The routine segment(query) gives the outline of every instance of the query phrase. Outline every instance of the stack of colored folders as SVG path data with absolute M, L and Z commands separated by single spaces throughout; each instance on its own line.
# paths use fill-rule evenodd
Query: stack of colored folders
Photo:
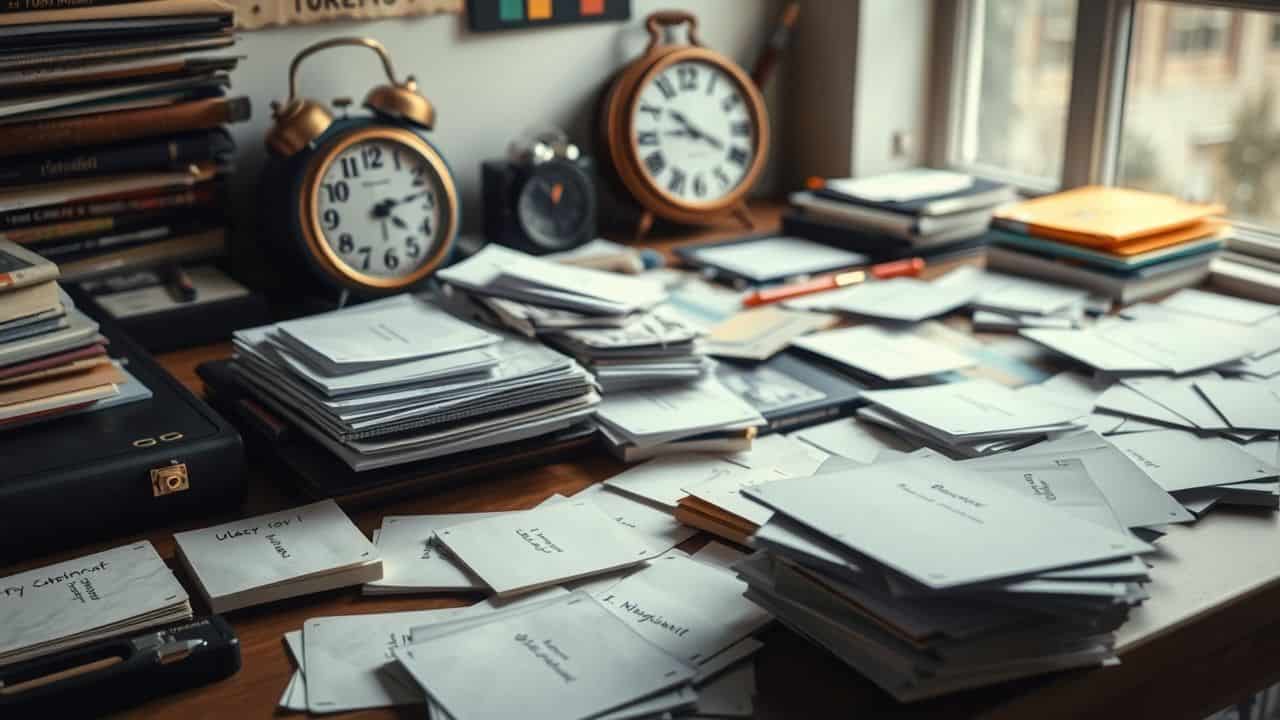
M 1126 304 L 1197 284 L 1209 275 L 1210 264 L 1232 230 L 1221 217 L 1225 209 L 1221 205 L 1189 203 L 1168 195 L 1113 187 L 1087 186 L 1003 207 L 994 214 L 988 265 L 996 269 L 1082 287 Z
M 249 116 L 248 98 L 226 98 L 230 72 L 239 60 L 225 52 L 234 43 L 232 7 L 217 0 L 156 0 L 149 2 L 75 3 L 25 3 L 0 13 L 0 219 L 0 237 L 25 246 L 58 263 L 67 282 L 107 279 L 226 255 L 224 181 L 235 145 L 222 126 Z

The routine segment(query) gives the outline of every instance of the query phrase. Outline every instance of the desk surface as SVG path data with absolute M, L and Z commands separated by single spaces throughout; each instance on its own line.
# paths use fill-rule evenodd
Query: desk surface
M 1152 599 L 1120 632 L 1122 665 L 1116 667 L 1059 674 L 902 707 L 843 664 L 781 627 L 767 631 L 766 646 L 757 659 L 759 693 L 756 715 L 763 718 L 902 717 L 1080 718 L 1090 715 L 1199 719 L 1280 678 L 1280 553 L 1277 514 L 1216 511 L 1195 526 L 1178 528 L 1160 543 L 1163 552 L 1154 560 Z M 257 718 L 271 716 L 293 670 L 282 642 L 283 633 L 300 628 L 309 617 L 428 609 L 469 604 L 479 596 L 448 595 L 368 599 L 352 588 L 234 612 L 229 618 L 242 639 L 243 670 L 224 682 L 150 703 L 128 715 L 141 718 Z M 379 526 L 383 515 L 527 509 L 554 493 L 571 495 L 624 469 L 603 449 L 591 447 L 569 461 L 477 479 L 461 486 L 355 513 L 352 518 L 366 534 Z M 275 484 L 260 468 L 250 467 L 250 497 L 240 516 L 260 514 L 303 502 Z M 164 354 L 159 361 L 186 386 L 203 391 L 194 369 L 200 363 L 230 355 L 229 343 Z M 232 519 L 219 516 L 145 533 L 165 559 L 173 558 L 172 533 Z M 742 233 L 731 227 L 653 242 L 660 249 Z M 23 567 L 37 566 L 127 542 L 129 538 L 84 547 L 26 563 Z M 346 714 L 359 718 L 421 717 L 420 707 Z M 776 206 L 756 211 L 759 226 L 766 229 L 778 222 Z M 700 535 L 685 549 L 694 549 L 707 539 Z M 0 567 L 0 577 L 21 569 Z

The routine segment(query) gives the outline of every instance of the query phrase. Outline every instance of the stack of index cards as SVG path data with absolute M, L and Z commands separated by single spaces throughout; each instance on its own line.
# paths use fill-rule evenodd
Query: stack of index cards
M 1014 390 L 985 379 L 974 379 L 961 382 L 913 388 L 867 391 L 862 394 L 870 405 L 857 411 L 859 418 L 908 434 L 928 445 L 957 457 L 975 457 L 1019 448 L 1044 439 L 1085 429 L 1081 419 L 1086 413 L 1078 406 L 1056 402 L 1054 396 L 1033 387 Z
M 382 577 L 382 564 L 376 548 L 331 499 L 298 508 L 235 521 L 212 527 L 175 534 L 177 555 L 214 613 L 223 613 L 242 608 L 364 583 Z
M 763 550 L 736 566 L 749 587 L 748 596 L 802 634 L 819 643 L 900 700 L 910 701 L 1051 671 L 1114 662 L 1113 632 L 1145 597 L 1146 566 L 1135 557 L 1154 549 L 1127 532 L 1081 463 L 1048 463 L 1032 468 L 976 470 L 937 457 L 904 459 L 749 488 L 742 491 L 777 511 L 753 539 Z
M 603 388 L 608 391 L 696 381 L 712 367 L 697 342 L 702 332 L 662 304 L 668 293 L 657 280 L 620 275 L 593 269 L 566 265 L 490 244 L 467 260 L 440 272 L 439 277 L 449 285 L 456 302 L 481 318 L 531 336 L 537 336 L 575 357 L 595 374 Z
M 728 452 L 750 449 L 755 428 L 765 425 L 766 421 L 754 407 L 728 390 L 713 375 L 693 384 L 631 390 L 607 395 L 597 410 L 596 416 L 600 431 L 612 451 L 625 461 L 645 459 L 669 452 L 687 451 Z
M 142 541 L 0 579 L 0 667 L 31 660 L 117 636 L 140 632 L 148 628 L 189 620 L 193 616 L 188 595 L 149 542 Z

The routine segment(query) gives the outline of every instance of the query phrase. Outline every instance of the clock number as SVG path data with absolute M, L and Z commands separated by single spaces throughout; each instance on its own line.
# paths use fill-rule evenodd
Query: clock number
M 681 66 L 676 68 L 677 76 L 680 89 L 689 91 L 698 89 L 698 73 L 697 69 L 691 66 Z
M 683 194 L 686 180 L 686 174 L 678 168 L 673 168 L 672 174 L 668 186 L 669 190 L 674 194 L 679 195 Z
M 323 187 L 326 192 L 329 203 L 340 202 L 345 202 L 349 199 L 350 195 L 349 187 L 345 181 L 340 181 L 336 183 L 324 183 Z
M 732 126 L 731 132 L 733 136 L 748 137 L 751 133 L 751 126 L 748 121 L 734 123 Z
M 387 269 L 394 270 L 398 267 L 400 262 L 398 257 L 395 254 L 393 249 L 388 249 L 384 255 L 383 262 Z
M 341 165 L 344 179 L 359 178 L 359 167 L 357 159 L 353 156 L 341 157 Z
M 422 232 L 427 236 L 430 237 L 433 233 L 431 218 L 427 217 L 429 218 L 424 218 L 421 227 Z
M 713 173 L 714 175 L 724 188 L 731 184 L 731 180 L 722 167 L 716 167 Z
M 420 256 L 422 249 L 413 236 L 406 239 L 406 253 L 409 258 L 414 259 L 418 258 Z
M 646 103 L 642 103 L 639 108 L 640 111 L 646 113 L 651 114 L 654 120 L 656 121 L 660 120 L 662 111 L 660 107 L 654 106 Z
M 722 100 L 722 108 L 723 112 L 727 113 L 731 112 L 734 108 L 742 102 L 741 97 L 737 94 L 731 94 Z
M 711 73 L 706 92 L 707 95 L 712 95 L 718 79 L 718 75 L 715 72 Z
M 333 209 L 324 210 L 323 216 L 323 220 L 329 230 L 335 229 L 341 224 L 341 219 L 337 210 Z
M 660 174 L 665 167 L 666 164 L 661 152 L 656 151 L 645 157 L 645 164 L 651 175 L 656 176 Z
M 676 89 L 668 77 L 663 75 L 657 77 L 654 82 L 666 100 L 672 99 L 677 93 Z
M 358 249 L 358 253 L 362 256 L 362 261 L 361 270 L 368 270 L 370 267 L 370 259 L 372 251 L 371 246 L 363 246 Z
M 658 135 L 656 131 L 643 131 L 638 134 L 638 145 L 659 145 L 659 140 Z
M 411 172 L 414 177 L 412 184 L 415 187 L 419 187 L 426 184 L 425 176 L 427 171 L 425 164 L 414 167 Z
M 424 194 L 424 208 L 427 210 L 434 210 L 436 203 L 436 199 L 433 191 L 426 191 Z
M 367 146 L 362 149 L 361 154 L 365 169 L 367 170 L 371 169 L 375 170 L 383 168 L 382 149 L 377 146 Z
M 705 197 L 707 192 L 707 187 L 706 182 L 702 174 L 699 173 L 694 177 L 693 186 L 694 193 L 699 197 Z
M 734 147 L 730 149 L 728 156 L 728 160 L 740 166 L 745 167 L 748 161 L 748 153 L 746 149 L 739 147 Z
M 342 233 L 339 237 L 339 251 L 343 254 L 350 254 L 354 249 L 354 241 L 352 235 L 348 233 Z
M 400 152 L 398 149 L 393 151 L 394 170 L 398 173 L 401 169 L 401 159 Z

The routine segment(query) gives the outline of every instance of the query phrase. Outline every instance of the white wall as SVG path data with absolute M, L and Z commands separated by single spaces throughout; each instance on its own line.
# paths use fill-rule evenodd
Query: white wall
M 438 121 L 431 138 L 451 164 L 463 194 L 465 232 L 479 230 L 479 165 L 482 160 L 502 156 L 509 141 L 526 127 L 552 124 L 565 128 L 582 147 L 594 146 L 596 101 L 612 74 L 641 51 L 648 39 L 642 21 L 651 11 L 672 7 L 686 9 L 698 15 L 701 41 L 750 68 L 774 24 L 780 4 L 775 0 L 633 0 L 633 17 L 629 22 L 562 26 L 536 30 L 475 34 L 467 31 L 464 16 L 450 15 L 360 23 L 340 23 L 242 32 L 237 52 L 246 57 L 232 77 L 234 95 L 249 95 L 254 105 L 252 121 L 232 127 L 240 148 L 235 185 L 237 217 L 243 222 L 251 217 L 255 185 L 265 154 L 263 139 L 270 122 L 269 101 L 286 97 L 288 63 L 300 49 L 319 40 L 340 35 L 368 35 L 388 46 L 398 73 L 415 75 L 423 92 L 437 107 Z M 331 50 L 307 60 L 300 74 L 300 93 L 321 101 L 349 95 L 358 104 L 371 86 L 386 82 L 374 53 L 356 47 Z M 767 176 L 761 187 L 767 190 L 771 183 Z
M 853 134 L 853 174 L 860 176 L 871 175 L 912 167 L 922 163 L 927 129 L 927 90 L 931 57 L 930 30 L 933 7 L 931 0 L 861 0 L 857 49 Z M 896 134 L 907 140 L 905 146 L 895 143 Z

